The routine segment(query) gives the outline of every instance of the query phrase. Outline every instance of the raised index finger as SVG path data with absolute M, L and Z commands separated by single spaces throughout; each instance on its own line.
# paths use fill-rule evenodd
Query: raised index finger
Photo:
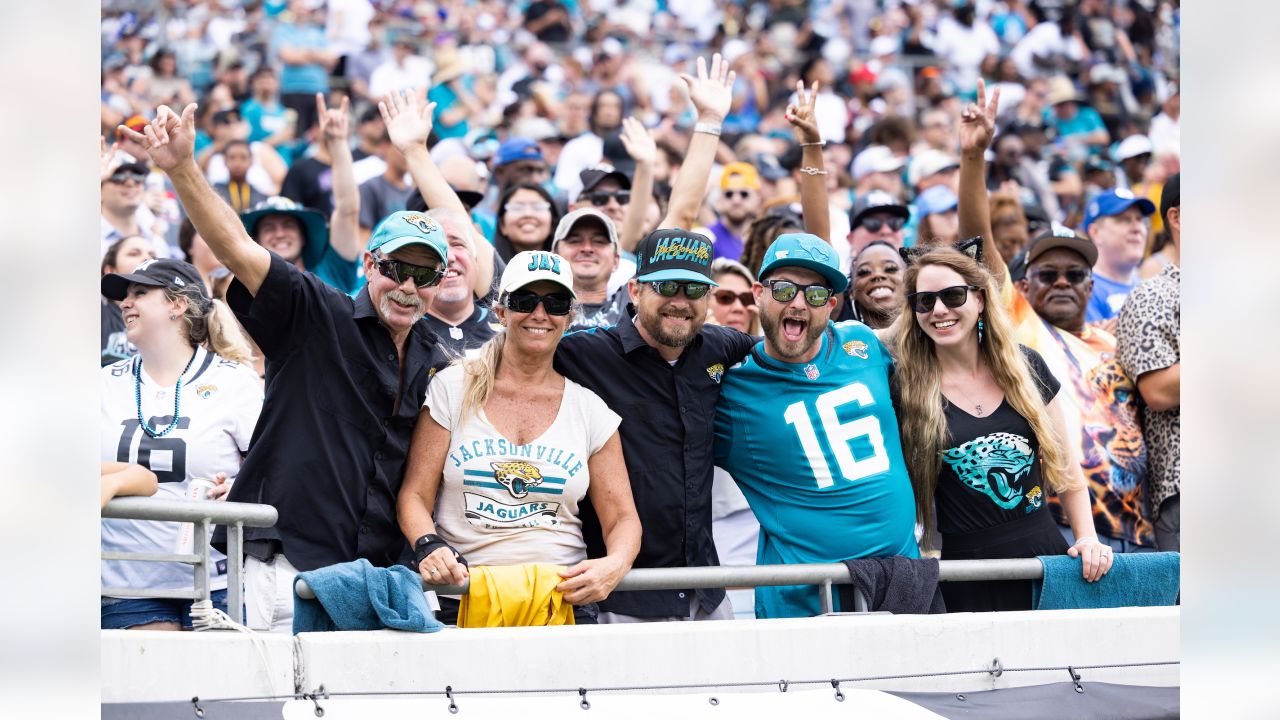
M 986 104 L 985 84 L 984 80 L 980 76 L 977 83 L 977 105 L 984 110 L 986 109 L 987 102 Z

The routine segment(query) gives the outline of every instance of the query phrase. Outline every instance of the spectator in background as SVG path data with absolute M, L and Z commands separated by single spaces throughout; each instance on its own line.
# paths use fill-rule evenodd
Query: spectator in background
M 196 268 L 207 287 L 211 288 L 211 293 L 217 298 L 218 294 L 214 289 L 215 281 L 221 280 L 229 275 L 224 265 L 217 258 L 196 230 L 189 218 L 184 218 L 180 224 L 178 238 L 179 247 L 192 265 Z
M 360 207 L 359 216 L 361 244 L 365 244 L 379 222 L 390 214 L 406 209 L 406 204 L 414 189 L 406 180 L 408 166 L 405 157 L 391 142 L 385 131 L 379 142 L 379 153 L 385 164 L 386 169 L 381 175 L 369 179 L 359 184 Z
M 471 120 L 482 120 L 485 109 L 484 105 L 476 96 L 474 90 L 474 78 L 465 60 L 453 45 L 438 45 L 435 52 L 436 69 L 431 79 L 431 86 L 427 97 L 428 101 L 436 104 L 434 112 L 434 131 L 437 137 L 442 139 L 466 136 L 471 127 Z
M 836 78 L 829 61 L 820 56 L 811 56 L 799 67 L 798 75 L 805 88 L 812 87 L 815 81 L 820 89 L 815 104 L 815 110 L 819 132 L 823 141 L 833 143 L 843 142 L 850 119 L 850 112 L 847 101 L 834 92 Z M 797 95 L 792 94 L 787 102 L 794 103 L 797 99 Z
M 850 219 L 851 232 L 848 239 L 851 255 L 855 256 L 873 241 L 879 240 L 898 248 L 904 246 L 904 236 L 903 229 L 911 211 L 893 196 L 882 191 L 876 191 L 861 196 L 854 206 Z
M 417 43 L 414 37 L 406 31 L 401 30 L 394 33 L 391 43 L 391 55 L 371 72 L 367 90 L 371 98 L 380 98 L 392 91 L 409 90 L 427 86 L 431 80 L 432 66 L 426 58 L 416 54 Z
M 211 184 L 227 182 L 229 178 L 224 155 L 225 146 L 236 140 L 246 140 L 251 132 L 249 126 L 242 118 L 238 109 L 232 108 L 214 113 L 212 143 L 197 153 L 197 161 L 205 171 Z M 279 193 L 280 186 L 287 173 L 287 167 L 278 153 L 265 143 L 250 143 L 251 164 L 243 179 L 264 195 L 274 195 Z
M 439 223 L 447 238 L 449 258 L 448 268 L 440 283 L 426 291 L 427 300 L 424 321 L 452 355 L 473 357 L 481 346 L 496 334 L 498 321 L 489 308 L 479 304 L 473 291 L 473 275 L 476 270 L 476 235 L 467 217 L 451 209 L 441 208 L 427 211 L 423 214 Z
M 1130 292 L 1138 281 L 1137 272 L 1146 250 L 1148 232 L 1145 218 L 1154 213 L 1155 207 L 1149 199 L 1135 197 L 1129 190 L 1113 190 L 1099 196 L 1089 203 L 1084 222 L 1086 231 L 1098 250 L 1097 262 L 1093 270 L 1093 288 L 1086 317 L 1087 321 L 1093 323 L 1110 320 L 1118 314 Z
M 595 95 L 590 107 L 589 131 L 571 139 L 561 151 L 553 179 L 555 186 L 572 197 L 577 197 L 581 189 L 580 173 L 600 162 L 603 156 L 604 137 L 621 129 L 623 114 L 623 99 L 616 91 L 602 90 Z
M 625 173 L 613 169 L 607 164 L 581 171 L 580 176 L 581 191 L 572 204 L 573 210 L 594 207 L 611 219 L 616 227 L 622 224 L 631 198 L 631 182 Z
M 178 108 L 196 100 L 189 81 L 178 74 L 177 60 L 175 54 L 167 48 L 157 49 L 149 62 L 151 73 L 147 83 L 148 91 L 147 102 L 149 106 L 170 105 Z
M 547 43 L 563 43 L 571 39 L 572 27 L 568 10 L 560 0 L 534 0 L 525 8 L 523 27 L 536 36 L 538 40 Z
M 544 185 L 550 178 L 550 168 L 537 143 L 527 138 L 519 137 L 509 137 L 499 145 L 494 161 L 493 170 L 499 193 L 505 192 L 511 186 L 517 184 Z
M 271 36 L 270 50 L 272 57 L 282 65 L 280 80 L 280 102 L 297 114 L 296 133 L 306 135 L 318 120 L 314 98 L 316 93 L 328 94 L 329 88 L 329 70 L 335 65 L 338 58 L 329 48 L 323 29 L 313 21 L 314 12 L 308 0 L 289 0 L 287 10 L 276 24 Z
M 1154 153 L 1180 155 L 1180 95 L 1176 87 L 1161 106 L 1161 111 L 1151 119 L 1148 134 L 1152 143 Z
M 126 328 L 120 309 L 120 303 L 104 296 L 100 297 L 101 310 L 101 365 L 106 366 L 135 355 L 138 351 L 127 338 Z M 150 241 L 141 236 L 127 236 L 113 243 L 107 250 L 102 259 L 101 270 L 103 276 L 113 273 L 127 275 L 146 260 L 155 260 L 155 253 Z
M 139 218 L 155 218 L 149 211 L 143 212 L 143 199 L 144 183 L 151 169 L 144 163 L 126 161 L 114 149 L 103 144 L 101 198 L 101 238 L 100 250 L 103 254 L 116 242 L 126 237 L 141 236 L 151 242 L 156 257 L 170 257 L 171 251 L 163 237 L 155 234 Z
M 953 192 L 957 191 L 959 162 L 955 155 L 927 148 L 913 157 L 908 169 L 908 180 L 915 193 L 922 193 L 932 187 L 941 185 L 949 188 Z
M 912 153 L 918 153 L 924 150 L 931 149 L 949 155 L 953 155 L 958 145 L 954 121 L 950 113 L 940 108 L 930 108 L 921 113 L 918 141 Z
M 1087 155 L 1094 154 L 1109 144 L 1110 136 L 1101 118 L 1096 110 L 1084 104 L 1069 77 L 1060 75 L 1049 79 L 1045 102 L 1050 108 L 1045 115 L 1045 122 L 1058 140 L 1065 144 L 1069 160 L 1082 161 Z
M 974 0 L 960 0 L 952 6 L 950 15 L 941 15 L 933 41 L 933 52 L 946 61 L 948 70 L 947 77 L 963 97 L 970 98 L 974 97 L 978 78 L 982 67 L 1001 52 L 999 41 L 987 21 L 977 22 Z
M 915 205 L 919 221 L 914 245 L 920 246 L 941 245 L 954 245 L 959 238 L 958 198 L 954 191 L 945 185 L 936 185 L 923 192 L 916 198 Z
M 295 141 L 297 113 L 285 107 L 280 101 L 278 79 L 274 70 L 267 65 L 257 69 L 250 78 L 251 97 L 240 104 L 240 114 L 249 124 L 248 142 L 261 142 L 276 149 L 287 162 L 292 159 L 292 145 Z
M 996 137 L 992 149 L 994 159 L 987 167 L 987 189 L 993 192 L 999 191 L 1016 194 L 1020 203 L 1040 205 L 1051 217 L 1057 213 L 1058 205 L 1046 171 L 1038 163 L 1038 149 L 1032 152 L 1024 138 L 1026 125 L 1014 125 Z
M 989 210 L 992 226 L 992 240 L 1003 259 L 1010 262 L 1025 249 L 1029 236 L 1028 222 L 1018 198 L 1008 193 L 996 192 L 990 194 L 989 201 L 990 206 Z
M 496 255 L 506 263 L 518 252 L 529 250 L 550 250 L 553 232 L 559 221 L 560 214 L 552 197 L 546 189 L 540 185 L 517 183 L 507 187 L 499 198 L 495 234 L 493 244 Z
M 754 336 L 760 336 L 759 310 L 755 302 L 751 289 L 755 281 L 754 275 L 740 262 L 726 258 L 718 258 L 711 264 L 711 278 L 718 285 L 712 291 L 712 301 L 709 306 L 710 314 L 708 321 L 723 325 Z M 751 560 L 754 563 L 754 545 Z M 716 547 L 720 546 L 719 539 Z
M 851 166 L 851 175 L 856 184 L 855 193 L 859 198 L 874 190 L 882 191 L 900 199 L 903 195 L 903 187 L 901 171 L 905 163 L 904 159 L 894 154 L 890 148 L 882 145 L 873 145 L 864 149 L 855 156 Z
M 254 160 L 250 143 L 240 139 L 234 139 L 226 142 L 221 153 L 223 166 L 228 179 L 223 182 L 211 182 L 216 193 L 221 197 L 238 213 L 247 213 L 269 197 L 252 185 L 247 178 L 252 168 Z
M 608 282 L 611 275 L 618 267 L 620 256 L 619 241 L 615 224 L 612 219 L 599 209 L 587 206 L 575 209 L 559 221 L 553 238 L 552 252 L 562 256 L 570 266 L 574 292 L 578 302 L 569 324 L 570 331 L 601 327 L 612 327 L 624 315 L 631 300 L 625 286 L 609 294 Z
M 368 22 L 369 41 L 367 45 L 346 56 L 344 71 L 352 97 L 358 101 L 375 101 L 380 96 L 370 92 L 370 84 L 373 72 L 388 59 L 389 53 L 384 43 L 384 39 L 387 29 L 385 21 L 376 15 Z
M 769 210 L 766 214 L 750 223 L 745 237 L 741 263 L 749 269 L 761 267 L 766 249 L 781 235 L 790 232 L 801 232 L 805 229 L 802 217 L 787 207 L 777 207 Z
M 714 242 L 714 257 L 738 260 L 742 255 L 743 239 L 748 223 L 758 215 L 761 209 L 760 180 L 757 170 L 750 163 L 737 162 L 724 166 L 719 183 L 719 195 L 716 205 L 718 220 L 708 228 Z
M 1117 329 L 1117 358 L 1129 376 L 1134 379 L 1143 401 L 1142 419 L 1151 467 L 1149 504 L 1155 532 L 1157 550 L 1180 551 L 1180 267 L 1170 262 L 1158 275 L 1136 287 L 1120 314 Z M 1180 248 L 1180 175 L 1174 175 L 1165 185 L 1160 209 L 1175 249 Z

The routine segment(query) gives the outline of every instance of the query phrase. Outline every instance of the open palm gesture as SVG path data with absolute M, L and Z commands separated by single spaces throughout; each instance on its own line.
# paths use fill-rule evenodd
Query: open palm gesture
M 154 119 L 140 133 L 122 125 L 118 127 L 118 133 L 142 145 L 154 164 L 166 172 L 170 172 L 181 164 L 193 160 L 194 152 L 196 103 L 191 103 L 184 108 L 180 117 L 167 106 L 160 106 Z
M 433 112 L 436 104 L 426 102 L 427 88 L 423 87 L 416 90 L 392 91 L 379 100 L 378 106 L 391 141 L 395 147 L 403 152 L 412 146 L 425 145 L 433 127 Z
M 816 124 L 815 104 L 818 91 L 818 83 L 814 80 L 810 90 L 806 93 L 803 81 L 799 80 L 796 84 L 796 100 L 787 106 L 784 117 L 792 125 L 795 136 L 800 143 L 816 143 L 822 140 Z
M 998 112 L 1000 89 L 995 88 L 988 103 L 986 96 L 985 82 L 979 78 L 977 89 L 977 103 L 971 103 L 962 111 L 959 132 L 962 152 L 982 154 L 989 148 L 994 137 L 995 121 Z
M 652 135 L 639 120 L 631 117 L 623 118 L 623 125 L 620 139 L 629 156 L 639 164 L 653 164 L 657 151 L 656 143 Z
M 698 57 L 696 63 L 697 78 L 684 73 L 679 75 L 688 87 L 690 98 L 698 114 L 700 120 L 711 122 L 722 122 L 732 106 L 732 88 L 737 74 L 729 69 L 729 64 L 723 60 L 720 54 L 716 53 L 712 57 L 709 71 L 704 58 Z

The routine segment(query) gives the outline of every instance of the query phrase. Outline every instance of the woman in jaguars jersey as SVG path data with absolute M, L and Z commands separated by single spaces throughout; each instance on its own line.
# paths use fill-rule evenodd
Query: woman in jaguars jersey
M 897 367 L 893 380 L 904 454 L 914 487 L 918 517 L 927 529 L 935 520 L 942 539 L 942 559 L 978 559 L 1030 557 L 1063 553 L 1082 557 L 1084 579 L 1095 582 L 1111 568 L 1111 549 L 1097 541 L 1080 463 L 1066 445 L 1062 403 L 1056 398 L 1059 385 L 1037 352 L 1016 343 L 1013 328 L 1000 301 L 993 277 L 975 259 L 954 249 L 940 246 L 921 255 L 908 268 L 903 279 L 907 307 L 892 328 Z M 1031 594 L 1029 580 L 977 583 L 944 583 L 943 592 L 948 611 L 1030 610 Z M 1077 542 L 1068 548 L 1044 502 L 1048 492 L 1059 494 Z
M 141 474 L 145 469 L 158 481 L 155 497 L 187 498 L 192 481 L 200 477 L 217 483 L 207 498 L 224 497 L 248 444 L 263 401 L 262 386 L 252 367 L 248 346 L 228 307 L 211 298 L 196 267 L 182 261 L 163 259 L 145 261 L 127 274 L 108 273 L 101 280 L 102 296 L 119 303 L 127 338 L 139 353 L 102 368 L 101 458 L 104 472 Z M 101 624 L 104 629 L 176 630 L 191 626 L 191 601 L 177 599 L 115 597 L 112 589 L 190 591 L 194 584 L 193 566 L 181 563 L 103 560 L 101 574 L 102 590 Z M 190 530 L 177 522 L 106 519 L 101 521 L 101 550 L 170 554 L 194 554 Z M 211 552 L 210 582 L 215 606 L 225 611 L 226 577 L 225 556 Z
M 524 251 L 513 256 L 502 274 L 495 313 L 505 329 L 482 347 L 478 358 L 463 360 L 440 372 L 431 382 L 415 432 L 397 508 L 401 529 L 413 545 L 420 574 L 430 584 L 462 584 L 470 575 L 469 566 L 563 565 L 557 577 L 531 575 L 542 588 L 554 582 L 554 591 L 572 606 L 573 623 L 595 623 L 597 601 L 605 599 L 629 569 L 639 549 L 641 532 L 617 430 L 621 420 L 595 393 L 563 377 L 553 369 L 553 355 L 570 321 L 575 299 L 570 263 L 559 255 L 543 251 Z M 607 552 L 603 558 L 588 559 L 578 507 L 588 497 L 599 521 Z M 457 623 L 461 604 L 454 599 L 441 596 L 440 620 Z M 470 603 L 479 593 L 473 580 Z

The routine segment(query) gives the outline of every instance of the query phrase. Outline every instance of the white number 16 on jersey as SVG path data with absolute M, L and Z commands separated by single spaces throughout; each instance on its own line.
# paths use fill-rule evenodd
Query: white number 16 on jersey
M 853 383 L 816 397 L 815 404 L 826 440 L 844 479 L 852 482 L 888 470 L 890 466 L 879 421 L 871 414 L 842 424 L 837 417 L 837 409 L 853 401 L 864 408 L 874 405 L 875 401 L 869 388 L 864 383 Z M 820 489 L 834 485 L 833 475 L 827 459 L 828 455 L 819 440 L 803 400 L 788 405 L 783 418 L 794 427 Z M 859 460 L 854 458 L 848 442 L 859 437 L 867 437 L 874 451 L 871 456 Z

